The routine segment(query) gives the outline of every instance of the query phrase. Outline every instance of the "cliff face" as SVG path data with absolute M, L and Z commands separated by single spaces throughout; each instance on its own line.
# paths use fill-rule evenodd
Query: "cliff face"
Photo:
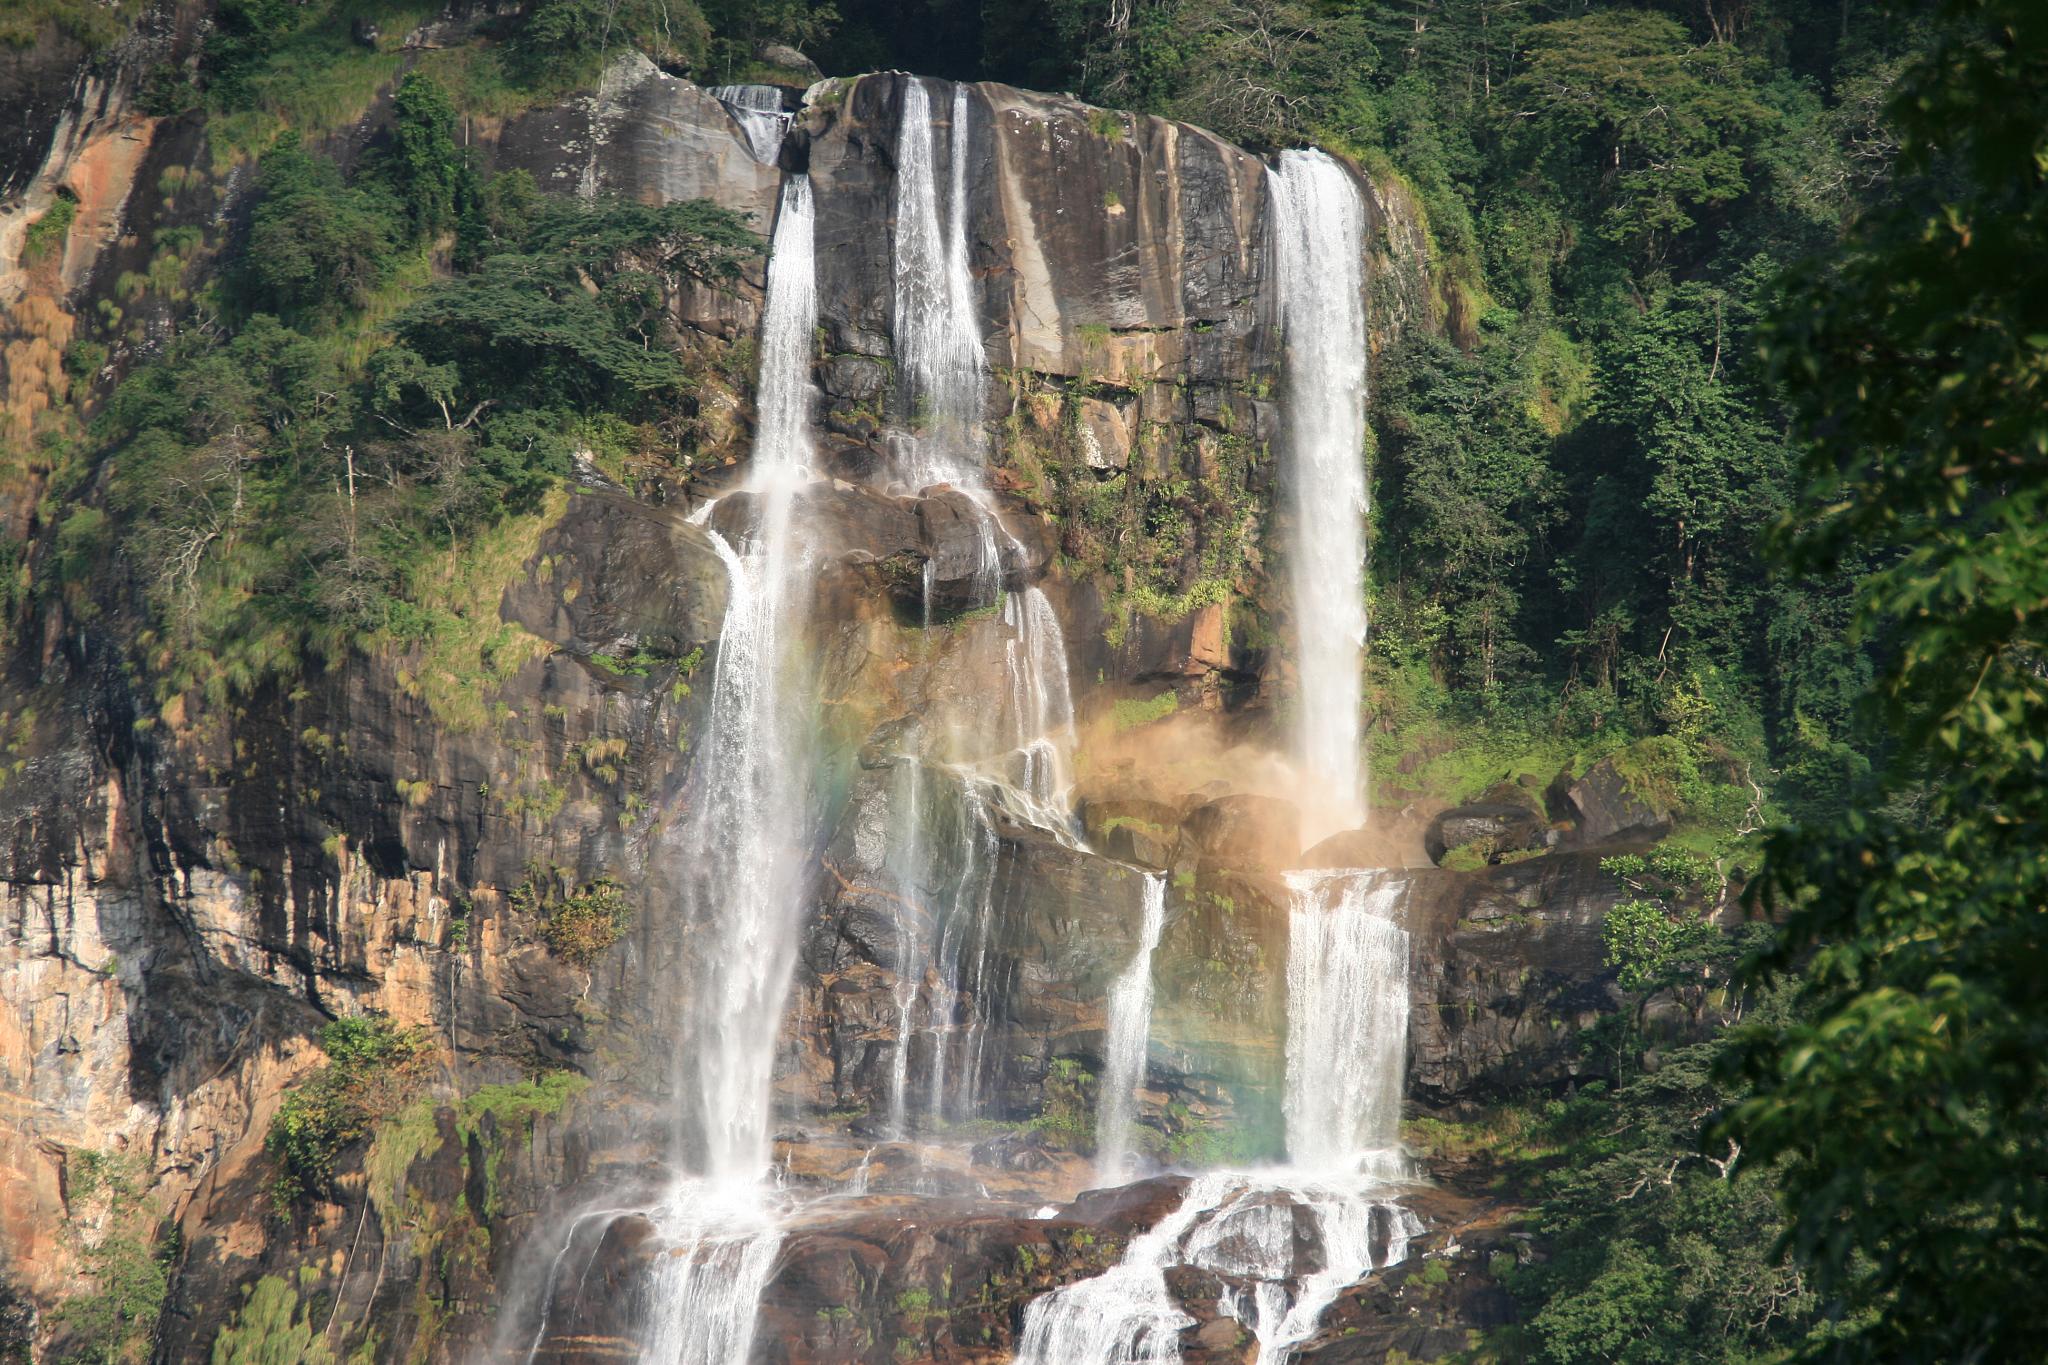
M 61 1300 L 96 1245 L 168 1221 L 182 1244 L 159 1341 L 164 1359 L 200 1358 L 260 1275 L 327 1311 L 330 1344 L 374 1342 L 377 1358 L 453 1359 L 492 1340 L 494 1308 L 550 1304 L 544 1358 L 598 1359 L 626 1328 L 624 1292 L 557 1299 L 529 1249 L 598 1193 L 646 1187 L 674 1092 L 678 965 L 692 947 L 671 906 L 692 869 L 671 856 L 725 612 L 726 571 L 688 505 L 733 481 L 753 420 L 744 382 L 708 381 L 692 478 L 624 487 L 585 467 L 536 537 L 504 536 L 468 592 L 460 628 L 489 641 L 481 673 L 429 652 L 344 655 L 231 705 L 152 698 L 131 606 L 52 599 L 9 653 L 0 698 L 3 939 L 0 1006 L 0 1274 L 45 1307 Z M 557 190 L 714 200 L 769 225 L 784 172 L 808 170 L 818 201 L 817 431 L 831 482 L 809 492 L 824 812 L 793 1006 L 778 1043 L 779 1155 L 799 1182 L 912 1163 L 873 1127 L 897 1068 L 924 1077 L 932 1059 L 898 1034 L 905 965 L 936 957 L 935 924 L 893 909 L 872 838 L 914 768 L 926 774 L 924 818 L 974 824 L 997 966 L 949 1007 L 991 1059 L 980 1082 L 1011 1126 L 914 1178 L 946 1191 L 1071 1196 L 1091 1172 L 1057 1131 L 1102 1065 L 1105 987 L 1133 952 L 1147 874 L 1167 881 L 1152 1045 L 1138 1116 L 1168 1159 L 1270 1156 L 1276 1142 L 1288 897 L 1279 873 L 1301 855 L 1282 780 L 1261 756 L 1289 678 L 1271 643 L 1283 612 L 1266 572 L 1278 360 L 1264 163 L 1202 130 L 992 85 L 969 87 L 970 262 L 985 329 L 992 466 L 1020 551 L 1008 583 L 1041 588 L 1063 619 L 1080 736 L 1076 786 L 1090 847 L 1074 847 L 950 787 L 939 736 L 904 742 L 923 718 L 991 691 L 1010 632 L 1002 615 L 959 610 L 933 630 L 907 608 L 907 585 L 946 584 L 960 518 L 946 491 L 872 487 L 897 410 L 890 243 L 901 75 L 815 86 L 775 167 L 758 164 L 718 100 L 631 58 L 591 98 L 513 119 L 484 142 L 486 157 Z M 763 1306 L 778 1360 L 1003 1359 L 1029 1296 L 1102 1267 L 1157 1212 L 1158 1192 L 1035 1221 L 942 1207 L 913 1230 L 868 1207 L 794 1231 Z M 1571 1032 L 1606 1000 L 1597 924 L 1617 891 L 1582 854 L 1475 873 L 1412 870 L 1412 1095 L 1434 1105 L 1565 1078 Z M 23 287 L 76 312 L 133 223 L 150 214 L 233 212 L 235 182 L 166 208 L 144 167 L 195 154 L 194 130 L 125 113 L 118 85 L 85 81 L 53 122 L 37 172 L 6 168 L 19 222 L 62 185 L 99 216 Z M 281 1101 L 321 1060 L 310 1036 L 325 1017 L 368 1012 L 425 1030 L 435 1063 L 395 1122 L 344 1155 L 333 1202 L 275 1218 L 264 1138 Z M 1373 348 L 1434 321 L 1421 231 L 1398 190 L 1367 183 Z M 759 264 L 729 292 L 674 287 L 670 303 L 703 369 L 731 368 L 760 319 Z M 631 929 L 585 967 L 542 940 L 548 898 L 610 878 L 633 904 Z M 647 1232 L 627 1219 L 602 1235 L 588 1272 L 628 1287 Z M 86 1199 L 80 1173 L 112 1152 L 139 1172 L 126 1203 Z M 1396 822 L 1375 859 L 1423 864 L 1417 830 Z M 1134 509 L 1171 508 L 1175 530 L 1131 537 Z M 577 1082 L 516 1103 L 533 1077 L 564 1073 Z M 739 497 L 720 503 L 710 530 L 748 515 Z

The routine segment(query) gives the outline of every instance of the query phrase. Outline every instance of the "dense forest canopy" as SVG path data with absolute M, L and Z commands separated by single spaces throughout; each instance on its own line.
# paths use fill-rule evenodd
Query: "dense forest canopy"
M 1382 356 L 1373 403 L 1370 711 L 1388 759 L 1452 735 L 1465 796 L 1504 773 L 1555 771 L 1560 756 L 1616 755 L 1685 817 L 1670 857 L 1622 868 L 1637 896 L 1609 922 L 1609 945 L 1632 995 L 1691 990 L 1747 1002 L 1744 1022 L 1641 1065 L 1640 1017 L 1612 1021 L 1619 1082 L 1531 1108 L 1527 1166 L 1559 1253 L 1514 1277 L 1528 1319 L 1497 1347 L 1535 1361 L 2010 1360 L 2039 1353 L 2048 1252 L 2043 915 L 2048 915 L 2048 717 L 2041 624 L 2048 588 L 2048 7 L 2017 0 L 1870 7 L 1841 0 L 1555 0 L 989 0 L 538 0 L 506 18 L 485 50 L 404 77 L 389 137 L 346 171 L 308 148 L 323 115 L 288 89 L 366 6 L 224 0 L 193 84 L 168 74 L 150 85 L 157 113 L 204 117 L 259 158 L 253 212 L 174 343 L 100 400 L 90 425 L 54 422 L 12 457 L 49 474 L 50 553 L 30 588 L 90 608 L 90 582 L 116 547 L 149 611 L 159 691 L 230 695 L 279 678 L 315 652 L 466 630 L 437 595 L 447 555 L 557 490 L 580 448 L 617 463 L 681 459 L 699 378 L 662 327 L 661 271 L 715 280 L 760 246 L 747 226 L 706 206 L 551 200 L 519 174 L 483 176 L 461 151 L 458 120 L 560 94 L 628 44 L 704 82 L 764 75 L 764 44 L 790 44 L 834 74 L 882 66 L 1038 87 L 1200 123 L 1255 147 L 1319 144 L 1408 183 L 1425 209 L 1447 326 Z M 1743 936 L 1703 932 L 1697 908 L 1747 880 L 1759 921 Z M 81 382 L 100 370 L 106 347 L 81 338 L 66 357 Z

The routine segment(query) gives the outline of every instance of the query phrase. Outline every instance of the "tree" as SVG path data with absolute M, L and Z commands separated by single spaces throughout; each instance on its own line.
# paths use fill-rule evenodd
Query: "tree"
M 340 309 L 361 307 L 380 281 L 398 240 L 395 206 L 362 188 L 346 184 L 333 162 L 306 154 L 295 133 L 286 133 L 264 158 L 258 179 L 260 197 L 252 213 L 243 269 L 249 312 L 273 312 L 289 321 L 333 317 Z
M 1854 1326 L 1831 1351 L 1836 1358 L 1896 1361 L 2031 1359 L 2048 1329 L 2048 1181 L 2048 998 L 2041 989 L 2048 939 L 2048 411 L 2048 11 L 2029 0 L 1942 0 L 1928 45 L 1906 66 L 1888 112 L 1901 140 L 1897 202 L 1856 222 L 1838 263 L 1815 263 L 1796 276 L 1765 345 L 1807 443 L 1807 494 L 1777 543 L 1783 563 L 1798 572 L 1826 572 L 1876 548 L 1886 556 L 1858 587 L 1858 625 L 1892 642 L 1872 703 L 1898 740 L 1872 798 L 1831 821 L 1786 829 L 1770 839 L 1758 900 L 1788 922 L 1760 974 L 1785 974 L 1805 954 L 1804 1023 L 1750 1035 L 1744 1061 L 1757 1089 L 1726 1124 L 1751 1161 L 1782 1165 L 1790 1245 Z
M 1771 114 L 1756 96 L 1738 49 L 1721 43 L 1695 47 L 1680 24 L 1663 16 L 1632 10 L 1609 10 L 1531 28 L 1524 66 L 1507 88 L 1511 134 L 1531 156 L 1592 193 L 1605 205 L 1601 230 L 1654 263 L 1672 238 L 1695 226 L 1700 211 L 1737 199 L 1748 188 L 1748 144 Z
M 1477 355 L 1466 357 L 1441 338 L 1417 336 L 1386 366 L 1379 406 L 1381 429 L 1377 474 L 1387 541 L 1380 576 L 1398 581 L 1439 611 L 1446 630 L 1437 644 L 1436 666 L 1444 677 L 1489 694 L 1535 660 L 1518 631 L 1523 579 L 1532 546 L 1554 521 L 1557 479 L 1548 461 L 1550 439 L 1534 414 L 1534 387 L 1525 369 L 1530 337 L 1491 330 Z
M 413 72 L 402 81 L 393 99 L 394 145 L 389 164 L 394 183 L 406 205 L 414 234 L 431 239 L 455 224 L 458 200 L 469 177 L 462 155 L 454 142 L 455 111 L 444 88 L 429 78 Z

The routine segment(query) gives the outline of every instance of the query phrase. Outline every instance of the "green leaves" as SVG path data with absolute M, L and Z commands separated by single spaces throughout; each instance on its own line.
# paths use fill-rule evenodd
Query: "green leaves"
M 458 196 L 473 178 L 454 140 L 455 111 L 446 91 L 430 79 L 417 73 L 407 75 L 393 97 L 393 146 L 388 165 L 393 182 L 407 205 L 414 234 L 431 238 L 454 225 Z
M 286 134 L 264 159 L 258 181 L 260 197 L 251 218 L 243 271 L 250 312 L 273 312 L 289 320 L 331 320 L 343 310 L 362 306 L 385 274 L 400 237 L 395 206 L 369 190 L 344 183 L 334 163 L 305 153 L 294 134 Z
M 266 1134 L 265 1149 L 279 1164 L 271 1191 L 277 1211 L 284 1216 L 298 1199 L 324 1191 L 333 1178 L 335 1162 L 346 1148 L 368 1135 L 375 1122 L 396 1112 L 411 1098 L 423 1076 L 430 1044 L 419 1029 L 404 1028 L 380 1017 L 357 1016 L 334 1020 L 322 1027 L 318 1039 L 329 1060 L 287 1094 Z
M 1740 49 L 1728 44 L 1694 45 L 1682 25 L 1660 14 L 1618 8 L 1529 29 L 1526 63 L 1507 90 L 1511 136 L 1577 163 L 1576 176 L 1607 203 L 1602 231 L 1654 261 L 1667 240 L 1692 228 L 1700 211 L 1735 200 L 1748 188 L 1748 147 L 1773 115 L 1757 96 Z
M 1784 1162 L 1790 1246 L 1812 1266 L 1823 1288 L 1869 1317 L 1837 1350 L 1844 1358 L 1882 1360 L 2017 1359 L 2036 1352 L 2048 1319 L 2036 1286 L 2048 1266 L 2048 1014 L 2039 985 L 2048 957 L 2048 834 L 2048 689 L 2043 611 L 2048 602 L 2048 421 L 2042 400 L 2048 365 L 2048 13 L 2022 0 L 1949 0 L 1922 54 L 1906 66 L 1888 115 L 1902 134 L 1898 201 L 1856 223 L 1839 263 L 1805 268 L 1766 334 L 1766 356 L 1787 389 L 1807 448 L 1805 499 L 1779 532 L 1778 552 L 1797 570 L 1821 570 L 1875 554 L 1854 609 L 1861 630 L 1890 644 L 1872 699 L 1900 742 L 1867 808 L 1773 837 L 1758 899 L 1787 920 L 1781 945 L 1759 966 L 1780 973 L 1807 953 L 1806 1025 L 1749 1036 L 1745 1063 L 1758 1088 L 1728 1126 L 1759 1158 Z

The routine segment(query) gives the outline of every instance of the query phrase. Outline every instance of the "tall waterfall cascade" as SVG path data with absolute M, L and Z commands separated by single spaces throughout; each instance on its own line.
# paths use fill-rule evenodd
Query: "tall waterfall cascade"
M 807 177 L 786 180 L 772 239 L 761 347 L 760 422 L 749 488 L 757 495 L 759 521 L 737 547 L 712 536 L 729 575 L 729 604 L 717 654 L 695 811 L 677 879 L 698 947 L 695 978 L 685 986 L 692 1011 L 679 1054 L 684 1102 L 677 1126 L 679 1177 L 650 1220 L 671 1251 L 657 1258 L 647 1297 L 642 1360 L 658 1365 L 727 1365 L 750 1354 L 758 1302 L 782 1238 L 769 1175 L 773 1053 L 796 960 L 809 762 L 788 655 L 800 620 L 803 567 L 792 532 L 794 493 L 811 460 L 807 415 L 809 359 L 816 312 L 812 201 Z
M 1240 160 L 1233 203 L 1270 209 L 1270 302 L 1284 330 L 1279 455 L 1291 513 L 1283 560 L 1298 681 L 1288 763 L 1222 764 L 1181 786 L 1098 798 L 1156 735 L 1172 746 L 1194 728 L 1126 738 L 1120 713 L 1080 731 L 1061 608 L 1092 631 L 1105 616 L 1022 531 L 1041 513 L 992 472 L 1032 474 L 1032 449 L 998 423 L 975 263 L 1000 262 L 1020 214 L 976 180 L 973 162 L 1031 124 L 998 95 L 898 77 L 893 148 L 862 147 L 894 185 L 819 157 L 819 125 L 804 125 L 816 177 L 782 171 L 760 326 L 753 448 L 740 499 L 689 518 L 724 568 L 727 600 L 673 820 L 649 853 L 674 890 L 681 946 L 667 1184 L 626 1208 L 577 1209 L 551 1244 L 539 1312 L 500 1353 L 538 1363 L 585 1328 L 574 1306 L 613 1287 L 631 1296 L 632 1350 L 648 1365 L 739 1365 L 776 1356 L 775 1329 L 821 1232 L 892 1249 L 872 1219 L 906 1227 L 940 1203 L 1024 1212 L 1158 1171 L 1161 1151 L 1200 1153 L 1214 1140 L 1261 1142 L 1279 1164 L 1194 1171 L 1176 1204 L 1105 1272 L 1045 1292 L 1024 1307 L 1015 1358 L 1022 1365 L 1171 1365 L 1199 1315 L 1241 1323 L 1266 1365 L 1291 1361 L 1344 1289 L 1405 1258 L 1421 1224 L 1399 1201 L 1409 1171 L 1398 1142 L 1409 1009 L 1405 878 L 1369 869 L 1286 873 L 1286 1009 L 1215 1019 L 1188 975 L 1222 966 L 1233 990 L 1278 990 L 1279 882 L 1261 875 L 1251 909 L 1193 816 L 1293 779 L 1311 837 L 1361 825 L 1367 797 L 1361 718 L 1366 510 L 1364 200 L 1348 171 L 1318 152 Z M 715 88 L 754 161 L 779 167 L 791 118 L 774 86 Z M 1087 374 L 1020 379 L 1018 400 L 1078 402 Z M 1094 1149 L 1067 1082 L 1096 1046 Z M 849 403 L 843 373 L 877 376 L 861 393 L 859 459 L 839 454 Z M 879 235 L 850 253 L 857 213 L 887 218 L 889 277 L 872 270 Z M 854 569 L 880 580 L 887 592 L 827 620 Z M 862 558 L 865 515 L 890 517 L 892 556 Z M 890 106 L 848 97 L 845 117 L 872 131 Z M 1214 680 L 1176 663 L 1176 707 Z M 1221 1294 L 1188 1301 L 1183 1267 L 1213 1275 Z M 859 257 L 858 287 L 817 275 L 844 254 Z M 1209 691 L 1195 720 L 1230 725 Z M 1090 641 L 1091 709 L 1106 686 Z M 1269 1123 L 1284 1117 L 1284 1159 Z
M 1295 531 L 1288 561 L 1299 683 L 1296 751 L 1299 767 L 1320 790 L 1304 811 L 1311 839 L 1362 824 L 1366 814 L 1365 765 L 1360 717 L 1362 668 L 1367 627 L 1364 572 L 1367 489 L 1364 460 L 1366 347 L 1363 264 L 1364 203 L 1350 175 L 1327 155 L 1310 151 L 1284 151 L 1270 176 L 1280 313 L 1286 343 L 1282 390 L 1283 452 Z

